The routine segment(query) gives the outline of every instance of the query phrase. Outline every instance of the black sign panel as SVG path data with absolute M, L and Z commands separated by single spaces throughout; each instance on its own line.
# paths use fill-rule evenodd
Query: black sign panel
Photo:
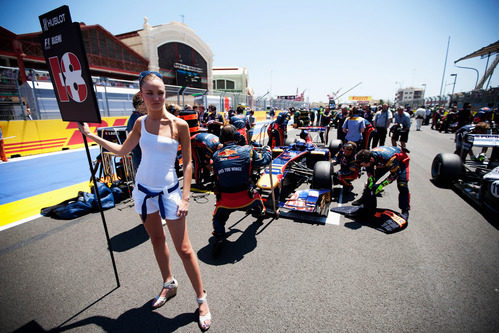
M 41 44 L 48 67 L 63 122 L 68 121 L 100 123 L 101 119 L 84 47 L 79 22 L 71 23 L 68 6 L 62 7 L 40 16 L 40 22 L 42 26 Z

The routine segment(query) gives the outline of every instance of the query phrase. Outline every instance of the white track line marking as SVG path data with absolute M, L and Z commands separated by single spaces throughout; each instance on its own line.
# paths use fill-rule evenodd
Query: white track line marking
M 340 219 L 342 215 L 341 214 L 329 211 L 328 216 L 325 223 L 339 226 L 340 224 Z M 343 188 L 343 186 L 340 190 L 340 193 L 338 201 L 338 207 L 340 207 L 342 206 Z

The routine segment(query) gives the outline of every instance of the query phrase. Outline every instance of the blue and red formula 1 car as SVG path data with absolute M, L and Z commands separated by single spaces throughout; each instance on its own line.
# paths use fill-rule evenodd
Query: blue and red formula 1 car
M 336 153 L 339 148 L 334 145 L 328 148 L 320 147 L 312 142 L 307 142 L 302 138 L 287 146 L 273 148 L 273 160 L 270 167 L 265 169 L 255 184 L 261 195 L 268 210 L 281 209 L 281 215 L 286 216 L 286 212 L 293 211 L 303 213 L 326 216 L 331 198 L 332 181 L 331 174 L 332 170 L 330 156 Z M 309 189 L 297 189 L 304 183 L 311 184 Z

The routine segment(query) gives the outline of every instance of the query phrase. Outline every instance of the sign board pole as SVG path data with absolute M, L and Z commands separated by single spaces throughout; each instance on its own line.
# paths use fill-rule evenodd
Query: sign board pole
M 63 121 L 101 123 L 101 118 L 85 51 L 79 22 L 72 22 L 68 6 L 65 5 L 39 16 L 42 32 L 40 39 L 41 45 L 49 71 L 54 90 Z M 92 162 L 86 137 L 82 134 L 95 192 L 109 250 L 118 288 L 120 284 L 108 230 L 101 204 L 101 200 L 92 166 Z
M 117 285 L 117 287 L 120 287 L 120 283 L 116 265 L 113 252 L 112 245 L 110 239 L 106 221 L 102 207 L 100 195 L 98 189 L 96 180 L 95 175 L 93 171 L 92 161 L 88 145 L 86 136 L 82 134 L 83 139 L 85 147 L 87 158 L 91 174 L 92 183 L 94 184 L 94 192 L 97 198 L 98 206 L 102 221 L 109 250 L 114 272 Z

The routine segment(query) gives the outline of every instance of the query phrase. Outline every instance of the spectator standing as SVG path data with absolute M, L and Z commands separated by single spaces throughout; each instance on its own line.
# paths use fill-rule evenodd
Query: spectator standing
M 319 136 L 321 140 L 322 143 L 327 143 L 329 131 L 333 117 L 332 113 L 331 113 L 329 108 L 325 108 L 325 109 L 321 107 L 319 110 L 319 114 L 318 125 L 321 127 L 325 127 L 325 131 L 321 131 L 319 132 Z M 326 133 L 326 138 L 324 138 L 324 132 Z
M 406 112 L 402 106 L 397 107 L 397 111 L 393 117 L 394 121 L 394 125 L 393 126 L 396 130 L 393 131 L 392 138 L 392 145 L 397 147 L 397 142 L 400 138 L 401 147 L 405 148 L 408 140 L 408 137 L 411 124 L 410 115 Z
M 208 113 L 205 113 L 203 121 L 207 127 L 208 128 L 208 132 L 213 134 L 217 136 L 220 136 L 220 132 L 221 126 L 225 125 L 224 124 L 224 120 L 222 115 L 216 112 L 216 106 L 212 104 L 210 104 L 208 108 Z
M 342 140 L 340 141 L 345 142 L 345 133 L 343 130 L 343 125 L 345 121 L 348 117 L 348 108 L 346 105 L 342 105 L 341 108 L 341 112 L 339 112 L 336 116 L 334 120 L 334 123 L 337 129 L 337 139 Z
M 426 117 L 426 111 L 424 108 L 424 106 L 420 106 L 415 112 L 416 124 L 416 130 L 419 131 L 420 131 L 423 123 Z
M 199 109 L 198 114 L 199 126 L 201 127 L 205 127 L 203 125 L 203 120 L 205 112 L 205 107 L 204 105 L 200 105 L 198 111 Z
M 358 110 L 355 106 L 350 112 L 350 117 L 346 119 L 343 124 L 342 129 L 345 134 L 345 140 L 355 142 L 357 146 L 361 144 L 362 138 L 362 134 L 365 129 L 365 125 L 364 118 L 358 116 Z
M 376 130 L 376 134 L 373 138 L 372 148 L 379 145 L 382 146 L 385 144 L 387 133 L 393 118 L 392 114 L 388 107 L 386 103 L 382 105 L 382 109 L 376 113 L 373 119 L 373 125 Z

